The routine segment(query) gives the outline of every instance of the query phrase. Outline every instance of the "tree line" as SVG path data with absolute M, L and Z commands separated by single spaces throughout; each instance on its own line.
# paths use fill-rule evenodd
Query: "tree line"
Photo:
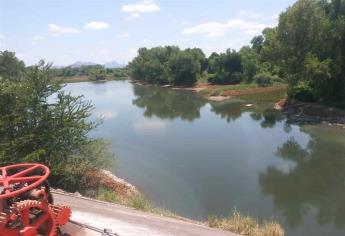
M 103 140 L 90 138 L 87 134 L 99 125 L 99 121 L 90 120 L 91 111 L 95 108 L 81 96 L 74 96 L 62 90 L 62 86 L 54 81 L 51 66 L 42 61 L 34 66 L 26 67 L 24 63 L 16 58 L 15 53 L 5 51 L 0 53 L 0 161 L 1 165 L 26 162 L 36 162 L 45 164 L 51 168 L 52 174 L 49 180 L 57 187 L 61 187 L 67 190 L 80 191 L 88 183 L 86 172 L 106 168 L 112 161 L 113 155 L 109 150 L 107 145 Z
M 127 73 L 126 68 L 106 68 L 102 65 L 82 65 L 84 66 L 75 67 L 69 66 L 58 68 L 51 68 L 51 70 L 52 76 L 62 78 L 72 77 L 77 76 L 88 76 L 90 80 L 94 81 L 103 80 L 109 80 L 117 78 L 125 78 L 128 76 Z
M 134 79 L 156 84 L 189 85 L 201 81 L 206 81 L 213 84 L 256 83 L 262 86 L 270 85 L 275 82 L 288 83 L 288 96 L 304 101 L 323 101 L 344 103 L 345 99 L 345 0 L 299 0 L 280 15 L 278 27 L 264 29 L 261 35 L 254 37 L 251 42 L 250 46 L 246 46 L 237 51 L 229 49 L 223 53 L 213 53 L 207 58 L 202 50 L 197 48 L 182 50 L 175 46 L 157 47 L 151 49 L 143 48 L 139 49 L 138 54 L 128 66 L 130 76 Z

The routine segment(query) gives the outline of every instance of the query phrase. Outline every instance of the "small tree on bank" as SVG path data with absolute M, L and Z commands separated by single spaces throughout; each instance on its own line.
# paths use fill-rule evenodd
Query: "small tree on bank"
M 25 162 L 37 162 L 45 164 L 51 168 L 52 174 L 50 179 L 54 185 L 70 190 L 79 190 L 85 184 L 87 171 L 102 168 L 106 168 L 111 160 L 111 153 L 103 141 L 89 138 L 87 134 L 97 126 L 99 122 L 89 120 L 93 106 L 81 96 L 73 96 L 63 91 L 61 86 L 53 82 L 50 73 L 50 65 L 41 61 L 38 65 L 27 68 L 16 58 L 10 64 L 5 66 L 10 70 L 2 70 L 0 76 L 0 165 Z M 22 64 L 21 74 L 14 75 L 8 72 L 17 64 Z M 8 61 L 9 52 L 0 52 L 0 62 Z M 0 64 L 0 68 L 4 68 L 5 64 Z

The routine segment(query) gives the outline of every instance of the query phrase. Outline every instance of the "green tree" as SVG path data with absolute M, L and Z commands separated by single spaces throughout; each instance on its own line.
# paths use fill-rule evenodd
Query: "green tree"
M 268 73 L 284 78 L 289 85 L 289 94 L 297 98 L 318 101 L 323 100 L 335 102 L 339 104 L 345 103 L 345 9 L 345 0 L 334 0 L 330 1 L 322 0 L 299 0 L 280 15 L 278 27 L 274 28 L 268 28 L 263 31 L 262 38 L 255 37 L 252 42 L 252 48 L 260 53 L 260 73 Z
M 218 55 L 218 56 L 215 54 L 211 55 L 212 59 L 210 57 L 209 61 L 213 63 L 212 65 L 212 69 L 208 70 L 210 71 L 214 70 L 214 74 L 210 75 L 209 78 L 209 82 L 216 84 L 235 84 L 241 82 L 243 79 L 243 71 L 242 60 L 240 54 L 234 50 L 229 49 L 224 53 Z
M 84 100 L 82 96 L 76 97 L 65 93 L 60 85 L 53 82 L 49 65 L 41 61 L 38 65 L 23 69 L 23 74 L 18 77 L 10 77 L 0 80 L 0 159 L 2 165 L 25 162 L 37 162 L 45 164 L 51 168 L 52 172 L 51 179 L 53 184 L 71 190 L 79 190 L 86 182 L 86 171 L 102 168 L 106 168 L 111 160 L 111 154 L 103 141 L 89 138 L 88 133 L 97 126 L 99 122 L 89 120 L 93 106 Z M 5 71 L 1 76 L 9 72 Z
M 243 72 L 244 78 L 246 82 L 252 82 L 254 77 L 258 72 L 260 67 L 259 55 L 256 50 L 253 49 L 247 46 L 248 47 L 242 47 L 238 54 L 240 54 L 243 68 Z
M 7 51 L 1 51 L 0 54 L 0 77 L 3 79 L 15 79 L 20 78 L 24 70 L 25 66 L 23 61 L 18 60 L 16 56 L 15 57 L 15 53 Z
M 182 85 L 195 83 L 200 76 L 203 70 L 206 69 L 206 59 L 204 53 L 199 49 L 191 49 L 181 50 L 177 47 L 171 46 L 165 47 L 158 47 L 150 49 L 142 48 L 138 50 L 138 55 L 128 66 L 131 77 L 136 80 L 141 80 L 149 83 L 160 84 L 175 84 Z
M 98 68 L 92 68 L 88 73 L 89 79 L 92 81 L 103 81 L 107 79 L 107 73 L 105 69 L 103 68 L 105 67 L 100 67 Z

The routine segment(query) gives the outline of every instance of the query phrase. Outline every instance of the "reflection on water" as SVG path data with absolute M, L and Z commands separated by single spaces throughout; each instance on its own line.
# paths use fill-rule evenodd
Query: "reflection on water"
M 149 117 L 156 116 L 162 119 L 170 119 L 179 118 L 183 120 L 192 121 L 200 117 L 200 109 L 205 105 L 205 101 L 202 99 L 189 92 L 182 92 L 183 94 L 177 92 L 170 89 L 152 88 L 147 88 L 142 86 L 134 85 L 133 90 L 136 97 L 137 98 L 133 100 L 133 104 L 141 108 L 145 108 L 144 116 Z
M 312 126 L 304 126 L 290 125 L 283 114 L 272 109 L 273 104 L 282 94 L 272 94 L 261 99 L 257 97 L 221 102 L 208 102 L 193 93 L 159 88 L 135 86 L 127 82 L 111 82 L 103 84 L 80 83 L 67 85 L 66 89 L 75 94 L 83 94 L 96 105 L 94 116 L 103 116 L 104 122 L 92 135 L 109 139 L 117 155 L 117 168 L 115 172 L 139 187 L 154 205 L 170 209 L 184 216 L 202 220 L 213 214 L 226 216 L 235 208 L 244 213 L 261 218 L 273 218 L 280 222 L 286 230 L 288 235 L 345 235 L 345 134 L 343 130 L 318 125 Z
M 277 156 L 285 160 L 291 160 L 296 164 L 295 168 L 286 173 L 272 166 L 268 167 L 265 173 L 260 174 L 260 183 L 263 194 L 273 196 L 274 207 L 282 211 L 290 227 L 295 227 L 303 223 L 303 218 L 311 211 L 317 211 L 315 215 L 316 220 L 320 225 L 332 224 L 336 227 L 342 229 L 345 227 L 345 140 L 344 133 L 335 132 L 332 128 L 310 126 L 301 128 L 302 132 L 308 133 L 310 137 L 309 143 L 306 147 L 302 147 L 296 139 L 292 138 L 288 139 L 285 143 L 277 148 Z

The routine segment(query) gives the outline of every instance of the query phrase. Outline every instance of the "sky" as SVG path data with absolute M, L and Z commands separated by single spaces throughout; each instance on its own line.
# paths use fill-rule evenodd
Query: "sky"
M 294 3 L 295 0 L 173 0 L 17 0 L 0 0 L 0 51 L 8 50 L 16 52 L 16 55 L 28 65 L 36 64 L 40 59 L 59 65 L 68 65 L 78 61 L 85 61 L 103 64 L 115 60 L 120 63 L 125 64 L 135 57 L 138 49 L 142 47 L 150 48 L 155 46 L 176 45 L 183 49 L 188 48 L 199 47 L 208 55 L 214 52 L 224 52 L 227 48 L 238 49 L 249 44 L 251 39 L 265 28 L 277 25 L 279 14 Z

